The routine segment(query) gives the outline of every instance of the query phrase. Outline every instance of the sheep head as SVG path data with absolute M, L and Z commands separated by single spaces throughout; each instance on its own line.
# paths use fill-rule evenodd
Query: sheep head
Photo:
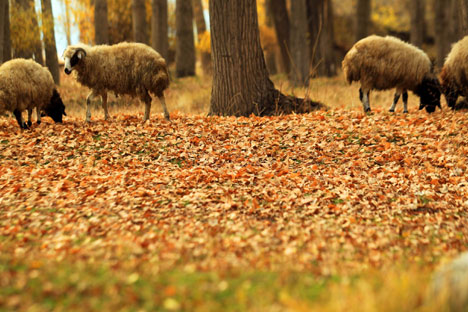
M 55 122 L 57 122 L 61 123 L 62 121 L 62 116 L 65 115 L 66 117 L 65 108 L 65 107 L 60 96 L 58 92 L 54 89 L 49 105 L 44 109 L 46 115 L 51 117 Z
M 420 103 L 419 110 L 425 108 L 428 113 L 431 113 L 435 111 L 437 107 L 441 108 L 440 100 L 441 92 L 441 87 L 439 82 L 437 78 L 433 77 L 429 78 L 426 77 L 414 92 L 420 97 Z
M 76 65 L 80 63 L 81 59 L 82 61 L 87 54 L 84 48 L 80 47 L 73 46 L 69 46 L 65 51 L 63 56 L 64 58 L 65 63 L 64 70 L 67 75 L 71 74 L 71 73 Z
M 449 70 L 444 66 L 440 74 L 441 84 L 441 88 L 444 95 L 446 99 L 447 104 L 450 108 L 455 109 L 456 103 L 459 96 L 461 95 L 458 88 L 451 78 L 449 74 Z

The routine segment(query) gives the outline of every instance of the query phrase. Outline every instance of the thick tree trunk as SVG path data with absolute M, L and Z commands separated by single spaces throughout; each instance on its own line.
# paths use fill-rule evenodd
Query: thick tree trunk
M 152 8 L 151 31 L 151 42 L 153 49 L 159 52 L 164 59 L 169 63 L 168 56 L 168 5 L 167 0 L 152 0 Z
M 4 42 L 5 30 L 4 32 L 5 23 L 3 22 L 5 18 L 5 15 L 9 13 L 7 12 L 6 14 L 6 4 L 4 3 L 8 2 L 8 0 L 6 1 L 0 1 L 0 64 L 3 63 Z
M 54 82 L 58 85 L 60 84 L 60 80 L 58 59 L 56 47 L 56 43 L 54 29 L 54 21 L 51 0 L 42 0 L 41 3 L 42 8 L 43 20 L 47 20 L 47 24 L 49 27 L 44 29 L 44 41 L 45 47 L 46 65 L 53 76 Z
M 421 47 L 424 41 L 425 36 L 426 32 L 426 23 L 425 19 L 426 7 L 426 0 L 410 0 L 409 3 L 409 8 L 411 17 L 410 38 L 411 43 L 416 46 Z
M 194 15 L 197 29 L 197 32 L 199 40 L 203 37 L 206 32 L 206 25 L 202 0 L 192 0 L 193 10 Z M 201 65 L 204 75 L 208 75 L 212 73 L 211 58 L 211 54 L 204 51 L 200 51 L 200 57 Z
M 336 61 L 334 50 L 334 38 L 333 15 L 332 1 L 328 0 L 308 0 L 308 22 L 312 48 L 311 51 L 311 63 L 312 67 L 311 72 L 316 75 L 330 77 L 336 75 Z
M 273 18 L 273 22 L 277 40 L 280 49 L 281 57 L 281 67 L 279 70 L 285 73 L 290 73 L 290 51 L 289 47 L 290 37 L 290 25 L 287 7 L 286 4 L 286 0 L 268 0 L 268 6 Z
M 132 13 L 133 35 L 135 42 L 148 43 L 147 32 L 146 13 L 145 4 L 145 0 L 132 0 Z
M 177 38 L 176 45 L 176 77 L 195 76 L 195 52 L 193 26 L 193 14 L 191 0 L 176 0 L 176 34 Z
M 291 18 L 290 41 L 292 61 L 292 65 L 290 74 L 290 78 L 296 86 L 300 85 L 304 86 L 308 86 L 309 82 L 310 54 L 310 41 L 308 28 L 307 9 L 307 5 L 306 0 L 296 0 L 291 2 Z
M 108 14 L 108 9 L 107 0 L 95 0 L 94 16 L 95 38 L 95 42 L 97 45 L 104 44 L 109 44 L 109 37 Z
M 357 0 L 356 14 L 355 27 L 355 40 L 357 41 L 369 35 L 370 22 L 371 10 L 371 0 Z
M 2 57 L 3 62 L 5 62 L 11 59 L 11 48 L 10 27 L 10 16 L 9 11 L 10 13 L 9 1 L 5 1 L 5 12 L 4 19 L 2 22 L 0 19 L 0 23 L 3 23 L 3 59 Z
M 219 0 L 210 0 L 210 9 L 211 39 L 214 70 L 213 83 L 210 110 L 210 115 L 223 115 L 248 116 L 252 114 L 259 115 L 274 115 L 294 112 L 303 113 L 322 107 L 319 103 L 283 96 L 274 86 L 268 75 L 260 42 L 256 4 L 256 0 L 239 0 L 235 1 Z

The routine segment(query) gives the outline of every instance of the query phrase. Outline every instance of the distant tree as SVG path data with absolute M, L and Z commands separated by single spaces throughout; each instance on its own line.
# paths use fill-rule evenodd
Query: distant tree
M 49 69 L 51 73 L 56 84 L 59 85 L 60 83 L 59 66 L 56 46 L 54 21 L 51 0 L 41 0 L 42 11 L 43 19 L 42 17 L 43 30 L 43 34 L 45 49 L 46 65 Z
M 425 19 L 426 11 L 426 0 L 410 0 L 409 3 L 409 8 L 411 17 L 410 38 L 411 43 L 418 47 L 422 47 L 424 40 L 426 32 L 426 23 Z
M 434 23 L 435 31 L 436 58 L 436 65 L 440 68 L 442 67 L 446 56 L 450 49 L 450 37 L 448 33 L 449 26 L 448 15 L 448 10 L 447 1 L 451 2 L 451 0 L 433 0 L 433 5 L 434 19 L 436 22 Z
M 289 46 L 290 40 L 290 22 L 287 8 L 286 4 L 286 0 L 268 0 L 267 4 L 272 15 L 273 23 L 277 41 L 280 49 L 281 57 L 281 66 L 280 71 L 287 73 L 291 72 L 290 71 L 290 50 Z
M 3 56 L 2 61 L 5 62 L 11 59 L 11 47 L 10 26 L 10 13 L 9 15 L 10 10 L 9 1 L 5 1 L 5 8 L 4 19 L 3 26 L 4 24 L 3 31 L 4 35 L 3 36 Z M 0 19 L 0 23 L 2 23 L 1 21 Z
M 290 44 L 291 48 L 290 50 L 292 61 L 290 76 L 291 79 L 295 85 L 299 85 L 308 86 L 309 82 L 310 52 L 310 46 L 307 11 L 307 0 L 295 0 L 291 2 L 291 8 L 290 6 L 291 13 Z
M 34 58 L 39 64 L 44 65 L 40 32 L 33 0 L 14 0 L 12 4 L 11 29 L 12 46 L 13 46 L 15 57 Z
M 369 30 L 371 21 L 370 16 L 371 18 L 371 0 L 357 0 L 356 12 L 355 29 L 355 42 L 369 35 Z
M 71 29 L 72 25 L 71 14 L 71 0 L 63 0 L 62 3 L 62 7 L 65 14 L 65 15 L 62 20 L 62 25 L 63 25 L 66 38 L 67 42 L 67 45 L 71 45 Z
M 166 59 L 166 62 L 169 62 L 168 57 L 168 5 L 167 0 L 152 0 L 152 7 L 151 30 L 151 43 L 152 47 L 162 55 L 162 57 Z
M 193 13 L 191 0 L 176 0 L 176 72 L 176 76 L 178 77 L 195 76 L 195 52 L 193 26 Z
M 108 9 L 107 0 L 95 0 L 94 17 L 95 39 L 95 43 L 99 45 L 100 44 L 109 44 L 109 37 L 108 14 Z
M 0 65 L 3 61 L 4 43 L 5 30 L 4 32 L 5 23 L 3 22 L 7 14 L 9 14 L 10 13 L 6 11 L 6 6 L 5 2 L 9 2 L 7 1 L 0 1 Z
M 334 40 L 333 13 L 332 0 L 308 0 L 307 3 L 309 31 L 311 44 L 311 62 L 313 73 L 319 76 L 326 76 L 330 77 L 336 75 L 336 62 L 337 62 L 334 51 Z
M 145 4 L 145 0 L 132 0 L 132 10 L 133 32 L 134 42 L 148 43 L 147 33 L 146 12 Z
M 192 0 L 193 10 L 198 37 L 199 43 L 206 35 L 206 24 L 204 14 L 204 10 L 202 0 Z M 201 48 L 200 53 L 201 66 L 203 71 L 205 75 L 211 74 L 212 71 L 211 66 L 211 54 L 202 49 Z
M 300 113 L 310 111 L 319 107 L 318 103 L 286 96 L 280 93 L 269 78 L 261 45 L 260 40 L 256 0 L 238 0 L 234 1 L 218 0 L 209 0 L 209 7 L 211 31 L 211 42 L 213 62 L 213 83 L 209 115 L 223 115 L 248 116 L 252 114 L 261 115 L 274 115 L 295 112 Z
M 468 35 L 468 0 L 459 0 L 459 8 L 461 15 L 461 22 L 463 35 Z

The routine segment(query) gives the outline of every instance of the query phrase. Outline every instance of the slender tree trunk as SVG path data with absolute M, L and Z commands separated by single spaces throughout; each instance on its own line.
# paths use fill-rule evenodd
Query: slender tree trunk
M 195 76 L 195 52 L 193 26 L 193 14 L 191 0 L 176 0 L 176 33 L 177 37 L 176 46 L 176 77 Z
M 151 37 L 151 42 L 153 49 L 159 52 L 164 59 L 169 63 L 168 56 L 168 5 L 167 0 L 152 0 L 152 4 Z
M 409 3 L 409 8 L 411 17 L 410 38 L 412 44 L 419 47 L 422 47 L 424 40 L 426 32 L 426 23 L 425 19 L 426 5 L 426 0 L 410 0 Z
M 355 28 L 355 37 L 356 41 L 357 41 L 369 35 L 370 22 L 371 10 L 371 0 L 357 0 Z
M 238 0 L 234 1 L 220 0 L 210 0 L 210 9 L 211 41 L 214 71 L 210 111 L 209 115 L 223 115 L 248 116 L 252 114 L 261 115 L 271 115 L 295 112 L 305 112 L 322 107 L 318 103 L 284 96 L 276 89 L 269 78 L 260 42 L 256 2 L 255 0 Z
M 334 50 L 334 38 L 333 15 L 332 1 L 328 0 L 308 0 L 308 22 L 311 41 L 311 56 L 310 60 L 312 68 L 311 71 L 314 75 L 330 77 L 336 75 L 336 61 Z
M 272 14 L 274 27 L 281 55 L 281 71 L 286 73 L 290 73 L 290 51 L 289 47 L 290 37 L 290 23 L 286 4 L 286 0 L 268 0 L 269 9 Z
M 108 9 L 107 0 L 95 0 L 94 18 L 95 36 L 95 43 L 99 45 L 102 44 L 109 44 L 109 37 L 108 14 Z
M 39 64 L 44 65 L 43 57 L 42 52 L 42 46 L 40 38 L 40 31 L 38 25 L 37 19 L 37 15 L 35 9 L 33 0 L 15 0 L 15 4 L 17 11 L 20 15 L 20 18 L 24 19 L 25 18 L 30 19 L 30 21 L 26 21 L 20 20 L 16 21 L 18 27 L 24 26 L 20 23 L 32 24 L 31 28 L 26 31 L 33 32 L 32 38 L 36 39 L 27 42 L 23 41 L 16 41 L 18 45 L 14 47 L 15 57 L 30 58 L 34 58 Z
M 206 31 L 206 25 L 202 0 L 192 0 L 193 10 L 199 40 L 205 35 Z M 208 75 L 212 73 L 211 62 L 211 54 L 203 51 L 200 51 L 201 66 L 204 74 Z
M 71 24 L 70 9 L 71 11 L 70 5 L 70 1 L 72 0 L 64 0 L 64 5 L 65 17 L 64 26 L 67 43 L 67 45 L 71 45 Z
M 9 12 L 10 12 L 9 0 L 5 1 L 5 12 L 3 24 L 4 25 L 3 32 L 4 30 L 3 41 L 3 62 L 5 62 L 11 59 L 11 48 L 10 27 L 10 16 Z M 3 22 L 1 21 L 0 21 L 1 24 Z
M 449 37 L 447 33 L 448 26 L 449 26 L 447 13 L 447 0 L 433 0 L 433 9 L 435 16 L 435 33 L 436 55 L 436 65 L 440 68 L 443 66 L 445 58 L 448 53 L 450 49 L 450 44 Z
M 291 20 L 290 41 L 292 61 L 291 79 L 295 85 L 308 86 L 309 82 L 310 48 L 310 41 L 308 28 L 307 9 L 307 5 L 306 0 L 295 0 L 291 2 Z
M 468 36 L 468 0 L 459 0 L 459 6 L 461 17 L 461 22 L 462 34 L 466 36 L 467 34 Z
M 54 21 L 51 0 L 42 0 L 41 2 L 43 17 L 43 21 L 47 21 L 47 25 L 50 27 L 44 28 L 44 39 L 45 49 L 46 65 L 49 69 L 53 77 L 55 83 L 58 85 L 60 84 L 60 79 L 58 59 L 56 47 L 56 43 L 54 29 Z
M 6 11 L 6 3 L 8 0 L 6 1 L 0 1 L 0 64 L 3 63 L 4 42 L 5 30 L 4 32 L 5 23 L 3 22 L 5 19 L 5 15 L 9 13 L 7 12 Z
M 147 34 L 146 12 L 145 5 L 145 0 L 132 0 L 132 12 L 133 32 L 134 42 L 148 43 Z

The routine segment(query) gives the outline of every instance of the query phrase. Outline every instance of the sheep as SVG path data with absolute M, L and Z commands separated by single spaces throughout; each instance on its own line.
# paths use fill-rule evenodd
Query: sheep
M 56 88 L 51 74 L 47 68 L 40 65 L 34 61 L 18 58 L 3 63 L 0 67 L 0 111 L 12 111 L 21 129 L 27 129 L 32 125 L 31 118 L 33 108 L 36 108 L 37 118 L 37 124 L 41 124 L 41 113 L 45 111 L 45 115 L 49 116 L 56 122 L 62 122 L 62 115 L 66 115 L 65 111 L 65 107 Z M 24 123 L 22 116 L 24 110 L 28 110 L 28 124 Z
M 357 42 L 345 56 L 342 62 L 342 68 L 347 81 L 350 85 L 353 81 L 360 81 L 360 98 L 365 112 L 370 112 L 369 97 L 370 90 L 384 90 L 396 88 L 393 103 L 389 111 L 394 113 L 397 102 L 403 94 L 404 113 L 408 113 L 407 105 L 408 97 L 407 89 L 420 97 L 420 104 L 419 109 L 425 108 L 428 113 L 434 112 L 437 105 L 440 109 L 440 85 L 436 76 L 433 72 L 430 59 L 424 52 L 416 47 L 397 38 L 389 36 L 383 37 L 372 35 Z
M 84 45 L 68 46 L 64 52 L 63 56 L 65 63 L 64 70 L 69 76 L 75 69 L 77 80 L 83 85 L 89 87 L 91 91 L 86 100 L 87 106 L 86 119 L 89 123 L 91 119 L 90 104 L 91 99 L 98 96 L 102 97 L 102 106 L 104 110 L 105 120 L 109 119 L 107 104 L 107 91 L 113 91 L 117 96 L 124 94 L 137 97 L 145 103 L 144 123 L 149 119 L 152 99 L 150 92 L 158 97 L 163 108 L 165 118 L 169 120 L 169 114 L 167 110 L 163 91 L 169 86 L 169 74 L 165 60 L 154 49 L 144 44 L 123 42 L 115 45 L 99 45 L 92 47 Z
M 442 69 L 440 75 L 442 90 L 446 99 L 448 106 L 453 109 L 457 109 L 456 103 L 459 96 L 467 97 L 468 95 L 468 35 L 452 46 L 452 48 L 445 61 Z

